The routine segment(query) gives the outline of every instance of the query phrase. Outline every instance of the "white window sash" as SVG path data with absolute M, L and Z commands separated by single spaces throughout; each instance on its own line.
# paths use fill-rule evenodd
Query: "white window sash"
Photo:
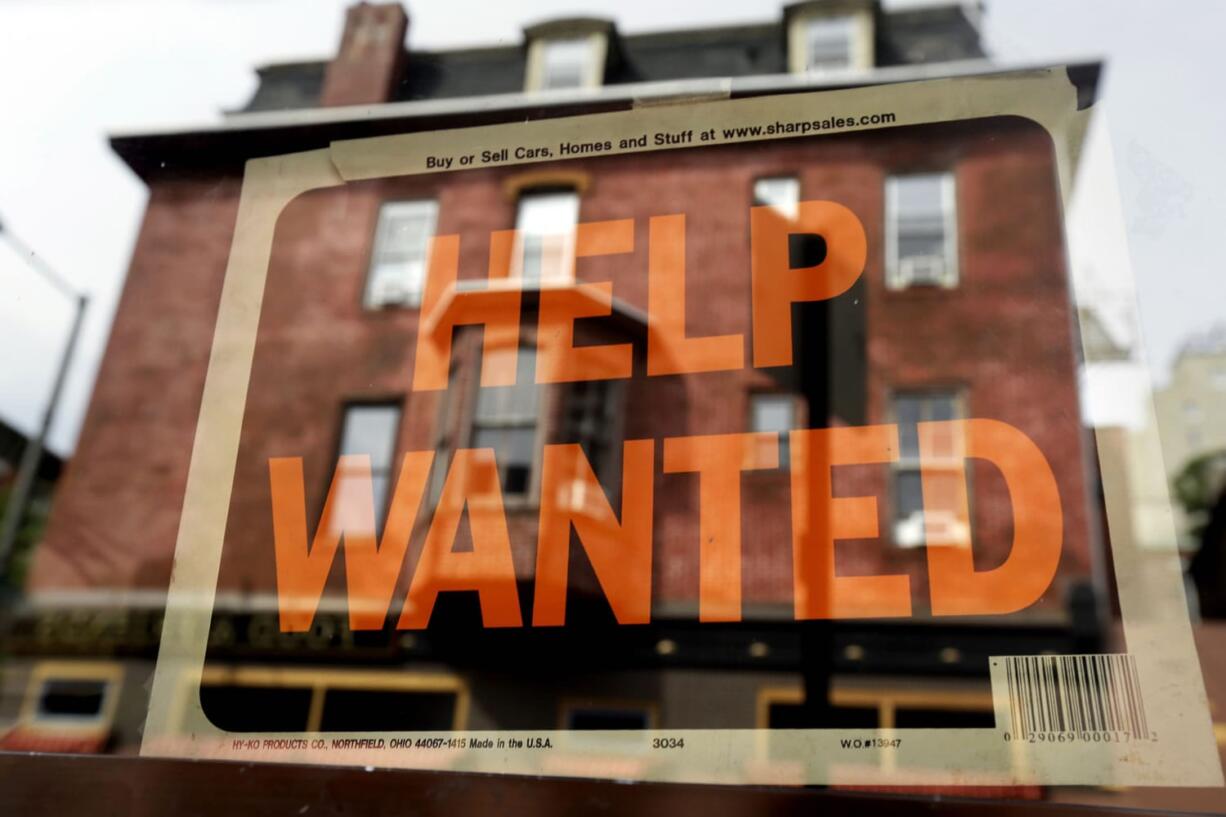
M 565 283 L 574 281 L 575 244 L 579 210 L 579 197 L 576 191 L 561 191 L 554 193 L 539 194 L 525 193 L 520 199 L 516 221 L 516 234 L 509 275 L 510 279 L 538 283 Z M 525 264 L 527 251 L 535 245 L 540 248 L 539 266 Z M 554 197 L 556 201 L 545 203 L 545 199 Z
M 956 200 L 956 181 L 954 172 L 941 173 L 941 203 L 944 273 L 940 286 L 947 288 L 955 288 L 960 280 L 958 245 L 958 222 Z M 887 178 L 886 191 L 886 281 L 888 289 L 897 290 L 908 288 L 912 284 L 902 279 L 900 251 L 900 237 L 899 179 L 906 177 L 895 175 Z
M 364 302 L 367 308 L 378 308 L 392 303 L 413 306 L 420 305 L 429 266 L 430 245 L 437 226 L 437 203 L 433 200 L 414 200 L 384 203 L 380 208 L 364 295 Z M 412 228 L 404 244 L 398 244 L 394 231 L 407 220 Z M 392 298 L 384 291 L 394 289 L 388 282 L 399 284 L 400 295 Z

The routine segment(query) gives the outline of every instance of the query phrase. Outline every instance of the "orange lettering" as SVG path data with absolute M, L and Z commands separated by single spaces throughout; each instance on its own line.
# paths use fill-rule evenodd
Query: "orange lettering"
M 697 472 L 699 476 L 700 577 L 699 620 L 706 622 L 741 621 L 741 579 L 742 548 L 741 537 L 741 471 L 778 467 L 778 436 L 772 433 L 748 433 L 674 438 L 664 440 L 664 469 L 666 473 Z
M 751 270 L 754 367 L 784 366 L 793 364 L 791 304 L 831 299 L 848 290 L 862 273 L 867 257 L 867 238 L 860 219 L 845 206 L 829 201 L 799 202 L 797 218 L 790 221 L 768 205 L 751 208 Z M 789 236 L 800 234 L 818 235 L 826 242 L 826 256 L 817 266 L 796 268 L 790 266 Z
M 478 590 L 483 623 L 487 627 L 513 627 L 522 625 L 509 537 L 493 449 L 459 449 L 455 453 L 411 583 L 398 624 L 399 629 L 420 629 L 426 627 L 439 591 Z M 466 506 L 472 542 L 472 551 L 458 552 L 451 550 Z
M 271 458 L 269 464 L 276 570 L 281 631 L 302 632 L 309 631 L 340 543 L 344 539 L 350 625 L 353 630 L 381 629 L 385 623 L 387 612 L 418 510 L 433 456 L 433 452 L 410 452 L 405 455 L 380 545 L 375 544 L 375 518 L 370 459 L 365 455 L 348 455 L 340 457 L 313 542 L 308 552 L 302 457 Z
M 452 334 L 457 325 L 484 325 L 481 385 L 486 387 L 513 385 L 516 377 L 515 355 L 500 357 L 492 353 L 498 349 L 509 349 L 514 353 L 518 346 L 521 292 L 517 286 L 494 286 L 507 278 L 516 231 L 498 231 L 491 234 L 488 278 L 491 283 L 486 290 L 460 292 L 455 290 L 458 274 L 459 235 L 436 236 L 431 242 L 427 277 L 421 309 L 421 327 L 418 332 L 412 389 L 417 391 L 440 390 L 447 388 L 452 354 Z
M 664 375 L 741 369 L 744 364 L 744 337 L 740 334 L 692 338 L 686 336 L 686 292 L 685 215 L 651 217 L 649 228 L 648 309 L 650 320 L 647 369 L 649 375 Z
M 1063 537 L 1063 516 L 1058 488 L 1051 467 L 1036 444 L 1020 430 L 1000 421 L 985 419 L 968 420 L 920 423 L 918 427 L 922 482 L 926 515 L 931 497 L 940 497 L 943 509 L 953 514 L 965 529 L 970 529 L 965 476 L 960 470 L 951 484 L 947 468 L 938 467 L 949 438 L 965 440 L 965 457 L 987 459 L 1000 470 L 1008 488 L 1012 505 L 1014 534 L 1010 552 L 1005 562 L 992 570 L 975 571 L 971 546 L 927 546 L 932 614 L 937 615 L 988 615 L 1013 613 L 1035 603 L 1050 586 L 1059 562 Z
M 623 443 L 622 519 L 619 523 L 579 444 L 547 445 L 544 450 L 541 505 L 533 618 L 533 626 L 560 626 L 564 624 L 571 528 L 572 524 L 619 624 L 648 624 L 651 611 L 654 442 L 650 440 L 633 440 Z
M 633 350 L 631 344 L 574 346 L 574 323 L 576 319 L 612 315 L 612 284 L 607 282 L 574 285 L 564 288 L 542 288 L 540 292 L 538 351 L 537 383 L 549 383 L 624 378 L 632 375 Z M 577 225 L 576 257 L 632 253 L 634 244 L 634 225 L 631 219 Z
M 795 619 L 856 618 L 909 616 L 911 611 L 910 581 L 907 575 L 837 576 L 835 570 L 835 541 L 879 537 L 877 501 L 873 496 L 833 497 L 831 470 L 833 466 L 890 462 L 897 459 L 898 433 L 895 425 L 791 431 L 794 597 Z

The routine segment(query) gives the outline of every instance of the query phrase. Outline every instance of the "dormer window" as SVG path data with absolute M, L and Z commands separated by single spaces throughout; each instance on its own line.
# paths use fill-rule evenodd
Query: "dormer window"
M 588 37 L 547 41 L 541 44 L 541 76 L 540 89 L 545 90 L 580 88 L 587 86 L 592 62 L 592 43 Z
M 870 3 L 860 4 L 850 0 L 833 8 L 826 0 L 794 7 L 789 20 L 789 67 L 793 73 L 808 74 L 821 74 L 870 69 L 874 64 L 873 45 L 873 17 Z
M 610 21 L 585 18 L 552 21 L 525 29 L 528 45 L 525 85 L 525 91 L 549 91 L 599 88 L 603 84 L 610 39 L 613 30 Z
M 854 68 L 854 57 L 856 30 L 856 20 L 850 16 L 838 16 L 832 17 L 814 16 L 805 21 L 804 28 L 805 61 L 804 66 L 806 72 L 820 72 Z

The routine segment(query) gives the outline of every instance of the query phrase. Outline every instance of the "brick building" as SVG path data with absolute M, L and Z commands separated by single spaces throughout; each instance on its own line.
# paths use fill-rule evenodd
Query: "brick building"
M 202 702 L 213 721 L 232 729 L 496 728 L 991 724 L 986 655 L 1079 650 L 1096 640 L 1091 492 L 1077 398 L 1077 347 L 1051 138 L 1028 120 L 1000 118 L 672 152 L 602 157 L 353 183 L 300 196 L 278 221 L 244 419 Z M 527 28 L 522 46 L 429 53 L 404 48 L 407 17 L 400 5 L 354 5 L 334 60 L 263 68 L 253 100 L 215 129 L 118 137 L 113 147 L 150 186 L 150 200 L 91 405 L 34 565 L 14 644 L 24 654 L 0 710 L 53 725 L 65 694 L 97 702 L 96 721 L 119 747 L 133 746 L 172 557 L 245 159 L 324 146 L 334 139 L 627 108 L 640 95 L 702 91 L 705 78 L 734 76 L 733 95 L 858 85 L 989 70 L 974 21 L 960 5 L 888 12 L 869 0 L 817 0 L 788 7 L 781 19 L 757 26 L 624 36 L 608 20 L 562 19 Z M 578 633 L 474 630 L 475 597 L 439 598 L 428 630 L 350 633 L 345 622 L 340 571 L 310 634 L 277 632 L 268 458 L 302 456 L 307 518 L 319 519 L 339 455 L 370 455 L 376 508 L 385 508 L 405 451 L 433 451 L 439 463 L 461 450 L 493 450 L 525 611 L 529 611 L 543 444 L 579 442 L 617 509 L 623 441 L 896 422 L 901 454 L 895 465 L 859 466 L 836 475 L 836 495 L 877 497 L 880 538 L 839 547 L 840 575 L 907 574 L 918 620 L 794 623 L 787 445 L 779 445 L 779 465 L 743 473 L 742 620 L 698 627 L 698 483 L 694 474 L 662 472 L 655 443 L 653 624 L 615 628 L 588 565 L 575 558 L 571 614 L 595 629 Z M 653 377 L 643 375 L 651 217 L 685 213 L 690 336 L 743 335 L 748 360 L 751 206 L 770 206 L 783 216 L 813 198 L 841 202 L 862 220 L 870 248 L 864 274 L 844 298 L 796 311 L 793 366 Z M 973 545 L 979 565 L 1004 560 L 1013 534 L 1008 494 L 999 474 L 982 460 L 969 467 L 971 530 L 923 524 L 915 423 L 974 417 L 999 419 L 1025 432 L 1045 455 L 1058 481 L 1066 535 L 1056 582 L 1038 604 L 1005 625 L 927 616 L 926 547 Z M 582 281 L 612 281 L 615 316 L 583 325 L 578 343 L 631 343 L 637 374 L 626 380 L 532 386 L 537 299 L 524 296 L 518 386 L 478 389 L 480 333 L 458 330 L 449 389 L 411 392 L 417 336 L 423 329 L 430 235 L 459 235 L 459 284 L 487 276 L 491 232 L 518 229 L 511 270 L 528 291 Z M 565 261 L 573 224 L 634 218 L 633 250 L 615 257 Z M 572 657 L 567 672 L 513 671 L 561 651 Z M 1092 96 L 1096 69 L 1087 66 L 1072 79 Z M 437 502 L 445 471 L 435 468 L 426 502 Z M 401 593 L 426 532 L 418 525 Z

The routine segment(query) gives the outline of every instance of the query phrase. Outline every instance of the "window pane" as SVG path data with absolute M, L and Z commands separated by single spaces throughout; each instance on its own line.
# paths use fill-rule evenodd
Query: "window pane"
M 435 231 L 437 218 L 437 204 L 433 201 L 388 202 L 381 207 L 367 285 L 366 303 L 370 308 L 392 303 L 419 304 L 425 278 L 429 243 Z
M 521 241 L 523 264 L 522 276 L 526 281 L 569 277 L 569 251 L 578 217 L 578 194 L 572 190 L 525 193 L 520 197 L 516 225 Z
M 382 524 L 389 498 L 390 476 L 400 419 L 400 407 L 389 405 L 365 405 L 347 407 L 341 438 L 340 455 L 355 454 L 365 454 L 371 457 L 371 484 L 376 525 Z M 345 500 L 348 494 L 355 486 L 350 482 L 349 475 L 342 474 L 342 480 L 338 490 L 338 499 Z
M 90 718 L 101 713 L 107 685 L 105 681 L 93 680 L 58 679 L 46 681 L 42 687 L 38 701 L 38 712 L 40 717 Z
M 200 702 L 206 716 L 218 728 L 236 732 L 296 732 L 306 730 L 313 689 L 306 687 L 259 686 L 215 684 L 200 685 Z
M 480 388 L 477 399 L 476 419 L 481 424 L 535 423 L 537 415 L 537 402 L 538 388 L 534 381 L 534 350 L 520 347 L 515 362 L 516 377 L 514 385 L 510 386 Z M 500 357 L 492 361 L 493 366 L 510 365 L 508 352 L 496 353 Z
M 754 185 L 754 204 L 758 206 L 771 206 L 782 215 L 792 219 L 796 217 L 799 198 L 799 181 L 792 177 L 769 177 L 758 179 Z
M 893 177 L 895 188 L 895 201 L 899 218 L 908 221 L 915 221 L 939 228 L 943 215 L 943 196 L 944 174 L 914 174 Z
M 536 434 L 535 427 L 520 428 L 481 428 L 474 431 L 472 448 L 489 448 L 494 450 L 500 479 L 504 494 L 522 494 L 527 492 L 530 482 Z
M 650 723 L 649 713 L 643 709 L 590 707 L 592 708 L 573 708 L 567 714 L 567 728 L 575 730 L 599 730 L 646 729 Z
M 795 408 L 794 399 L 788 395 L 753 395 L 752 400 L 752 431 L 759 432 L 785 432 L 793 429 L 795 420 Z
M 989 729 L 997 727 L 994 711 L 989 710 L 961 709 L 944 709 L 933 707 L 898 707 L 895 713 L 895 728 L 904 729 L 934 728 L 951 729 Z
M 896 519 L 905 520 L 923 512 L 923 500 L 921 475 L 918 470 L 900 470 L 896 472 L 895 489 L 895 501 Z
M 546 89 L 578 88 L 585 85 L 585 73 L 592 59 L 591 41 L 587 38 L 547 41 L 543 49 L 543 71 L 541 85 Z
M 919 398 L 903 395 L 899 395 L 894 398 L 894 416 L 898 427 L 900 442 L 900 460 L 914 460 L 918 458 L 919 452 L 916 424 L 922 419 L 922 402 Z
M 926 419 L 934 421 L 944 421 L 956 419 L 957 411 L 954 395 L 937 393 L 929 396 L 927 403 L 928 410 Z
M 851 17 L 819 17 L 808 22 L 806 30 L 806 67 L 810 70 L 849 68 L 852 64 L 852 42 L 855 31 L 855 23 Z
M 451 692 L 345 689 L 330 689 L 325 692 L 320 729 L 327 732 L 446 731 L 455 725 L 456 694 Z
M 900 441 L 900 460 L 914 462 L 919 456 L 918 433 L 917 424 L 921 422 L 956 420 L 960 414 L 956 395 L 951 392 L 935 392 L 905 394 L 896 394 L 893 399 L 894 419 L 898 426 Z M 937 444 L 940 452 L 949 456 L 954 456 L 954 451 L 948 439 L 943 440 L 937 439 Z
M 394 446 L 399 427 L 400 409 L 393 405 L 362 405 L 347 407 L 339 454 L 366 454 L 370 456 L 372 469 L 378 471 L 390 468 L 394 452 Z
M 893 245 L 889 249 L 891 286 L 904 287 L 917 284 L 948 286 L 957 281 L 954 235 L 956 228 L 952 198 L 949 194 L 953 178 L 947 173 L 925 173 L 893 176 L 889 179 L 888 197 Z

